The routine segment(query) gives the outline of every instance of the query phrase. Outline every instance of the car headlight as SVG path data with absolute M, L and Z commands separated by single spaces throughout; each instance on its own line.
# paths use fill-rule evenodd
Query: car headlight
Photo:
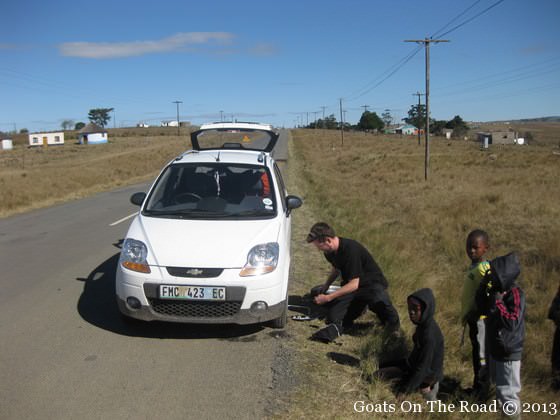
M 122 248 L 119 262 L 123 267 L 133 271 L 144 273 L 150 273 L 151 271 L 147 261 L 147 257 L 148 253 L 146 245 L 143 242 L 133 239 L 126 238 Z
M 254 276 L 269 273 L 275 270 L 278 262 L 279 252 L 279 247 L 278 243 L 267 243 L 265 244 L 261 244 L 254 247 L 249 251 L 246 263 L 239 275 L 243 277 L 250 276 Z

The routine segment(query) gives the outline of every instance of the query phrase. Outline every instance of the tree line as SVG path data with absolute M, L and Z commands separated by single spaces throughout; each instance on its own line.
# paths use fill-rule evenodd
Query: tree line
M 88 118 L 90 122 L 95 124 L 103 128 L 106 126 L 111 119 L 110 113 L 115 109 L 113 108 L 96 108 L 90 110 L 88 114 Z M 70 130 L 74 127 L 74 130 L 81 130 L 86 124 L 83 122 L 79 122 L 75 123 L 73 120 L 66 119 L 61 122 L 61 128 L 64 130 Z
M 355 126 L 348 123 L 344 123 L 344 129 L 351 129 L 363 131 L 381 131 L 393 124 L 394 119 L 389 110 L 385 110 L 380 116 L 375 112 L 371 112 L 366 110 L 362 114 L 359 121 Z M 437 120 L 430 118 L 430 133 L 436 135 L 442 135 L 445 129 L 453 129 L 453 137 L 463 137 L 468 131 L 468 124 L 458 115 L 449 121 L 443 120 Z M 410 124 L 421 130 L 425 130 L 426 114 L 426 106 L 421 104 L 411 106 L 408 112 L 408 116 L 402 119 L 405 123 Z M 334 113 L 323 119 L 318 119 L 304 127 L 308 128 L 340 129 L 341 125 L 337 120 Z

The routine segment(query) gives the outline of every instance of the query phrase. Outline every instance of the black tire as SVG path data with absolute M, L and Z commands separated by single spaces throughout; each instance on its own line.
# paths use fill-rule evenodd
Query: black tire
M 275 329 L 284 329 L 287 323 L 287 314 L 288 310 L 287 299 L 283 310 L 281 316 L 277 318 L 270 321 L 270 326 Z

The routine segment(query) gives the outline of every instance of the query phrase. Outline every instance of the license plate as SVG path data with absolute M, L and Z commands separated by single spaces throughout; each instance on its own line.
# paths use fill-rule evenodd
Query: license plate
M 205 300 L 222 301 L 226 299 L 226 287 L 189 286 L 181 285 L 160 285 L 159 292 L 160 299 L 200 300 Z

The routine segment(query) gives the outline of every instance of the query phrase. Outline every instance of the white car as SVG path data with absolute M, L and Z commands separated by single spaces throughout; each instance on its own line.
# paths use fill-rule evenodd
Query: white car
M 302 199 L 287 194 L 280 171 L 271 154 L 279 136 L 270 126 L 251 123 L 216 123 L 205 125 L 191 134 L 192 149 L 182 154 L 166 165 L 147 193 L 135 193 L 130 200 L 142 208 L 131 224 L 123 244 L 116 276 L 116 294 L 119 308 L 125 319 L 134 318 L 147 321 L 156 320 L 187 323 L 248 324 L 269 322 L 273 327 L 282 328 L 286 322 L 290 257 L 291 211 L 302 204 Z

